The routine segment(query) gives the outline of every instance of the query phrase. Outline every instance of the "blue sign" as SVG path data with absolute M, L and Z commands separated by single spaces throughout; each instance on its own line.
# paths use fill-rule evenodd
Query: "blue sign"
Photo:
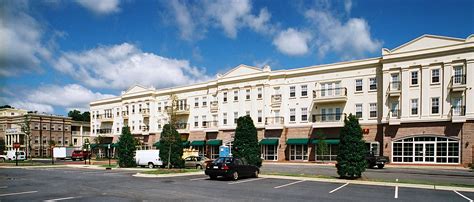
M 219 149 L 219 157 L 230 157 L 230 147 L 226 146 L 220 146 Z

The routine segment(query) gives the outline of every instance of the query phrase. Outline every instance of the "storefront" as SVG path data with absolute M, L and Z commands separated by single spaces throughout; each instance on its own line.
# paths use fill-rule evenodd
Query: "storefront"
M 309 139 L 307 138 L 291 138 L 293 139 L 288 139 L 286 143 L 288 145 L 289 149 L 289 160 L 292 161 L 308 161 L 308 147 Z
M 273 161 L 277 161 L 278 159 L 278 147 L 279 139 L 275 138 L 268 138 L 266 139 L 262 139 L 259 143 L 261 146 L 261 153 L 262 157 L 264 160 Z
M 215 159 L 219 157 L 219 148 L 222 144 L 222 140 L 216 139 L 210 139 L 212 140 L 208 140 L 206 144 L 208 145 L 209 156 L 211 159 Z
M 316 139 L 312 140 L 312 142 L 313 145 L 314 143 L 316 152 L 315 153 L 315 157 L 316 161 L 336 161 L 337 156 L 339 152 L 339 146 L 340 140 L 338 139 L 330 139 L 322 140 L 326 143 L 327 147 L 327 150 L 322 153 L 318 152 L 318 144 L 320 140 Z
M 440 136 L 414 136 L 410 137 L 399 139 L 392 142 L 392 157 L 391 162 L 395 163 L 432 164 L 456 164 L 460 163 L 460 143 L 459 139 Z

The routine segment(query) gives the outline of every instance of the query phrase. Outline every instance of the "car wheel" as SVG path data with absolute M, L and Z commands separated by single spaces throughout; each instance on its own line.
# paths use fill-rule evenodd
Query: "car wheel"
M 72 161 L 76 161 L 76 159 L 74 158 L 72 158 Z
M 384 168 L 384 165 L 377 165 L 378 169 L 380 169 Z
M 260 171 L 256 170 L 253 175 L 254 178 L 258 178 L 259 172 Z
M 201 165 L 196 165 L 196 169 L 200 169 L 198 170 L 202 169 L 202 166 Z
M 232 175 L 232 180 L 234 180 L 234 181 L 238 180 L 239 176 L 239 175 L 237 171 L 234 171 Z
M 154 164 L 150 162 L 148 165 L 148 168 L 153 169 L 154 168 Z
M 218 177 L 215 175 L 209 175 L 209 176 L 211 180 L 214 180 Z

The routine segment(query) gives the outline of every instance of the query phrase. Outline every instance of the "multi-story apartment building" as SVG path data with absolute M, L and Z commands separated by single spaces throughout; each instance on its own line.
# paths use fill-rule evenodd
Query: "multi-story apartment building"
M 23 151 L 27 151 L 27 139 L 24 132 L 22 131 L 21 126 L 25 124 L 25 119 L 30 121 L 30 142 L 32 150 L 27 154 L 36 157 L 46 157 L 51 155 L 51 148 L 50 144 L 53 140 L 55 146 L 73 146 L 79 149 L 81 148 L 84 141 L 90 139 L 90 123 L 86 122 L 72 121 L 70 117 L 59 116 L 47 114 L 28 113 L 24 110 L 10 109 L 0 109 L 0 136 L 5 140 L 6 150 L 13 150 L 13 144 L 17 142 L 21 145 L 19 149 Z M 9 113 L 1 113 L 7 111 Z M 16 113 L 12 114 L 14 110 Z
M 364 132 L 364 139 L 373 150 L 389 157 L 393 163 L 421 164 L 467 164 L 473 162 L 474 120 L 474 97 L 472 91 L 474 84 L 474 36 L 463 39 L 425 35 L 392 50 L 382 49 L 382 57 L 293 69 L 272 71 L 268 66 L 261 69 L 244 65 L 240 65 L 211 81 L 187 86 L 156 90 L 135 85 L 117 97 L 91 102 L 90 107 L 92 116 L 91 136 L 103 135 L 116 142 L 121 132 L 121 126 L 129 125 L 133 135 L 140 139 L 143 147 L 148 148 L 159 140 L 161 128 L 170 119 L 168 114 L 172 101 L 176 99 L 177 130 L 191 147 L 212 158 L 218 156 L 218 146 L 231 142 L 236 126 L 236 118 L 249 114 L 256 125 L 264 159 L 278 161 L 301 161 L 334 160 L 338 152 L 339 134 L 345 116 L 351 113 L 357 116 Z M 322 156 L 316 154 L 316 145 L 319 140 L 319 134 L 324 134 L 329 145 L 329 154 Z

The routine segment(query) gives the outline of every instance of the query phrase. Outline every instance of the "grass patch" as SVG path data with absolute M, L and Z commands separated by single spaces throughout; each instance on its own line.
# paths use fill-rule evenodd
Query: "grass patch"
M 156 170 L 151 170 L 143 172 L 143 174 L 154 174 L 156 175 L 165 174 L 184 173 L 197 172 L 202 170 L 192 169 L 154 169 Z
M 461 187 L 474 188 L 474 185 L 470 184 L 455 183 L 443 182 L 436 182 L 420 180 L 404 179 L 398 181 L 398 183 L 409 184 L 434 185 L 432 186 L 450 186 Z M 339 177 L 331 176 L 320 175 L 306 174 L 283 173 L 277 172 L 264 172 L 261 174 L 274 175 L 284 176 L 301 177 L 313 178 L 330 179 L 340 179 Z M 378 182 L 382 182 L 397 183 L 395 180 L 379 179 L 373 179 L 361 178 L 355 180 L 367 181 Z
M 50 163 L 33 162 L 30 160 L 26 160 L 24 161 L 18 161 L 18 166 L 48 166 L 52 164 L 49 162 Z M 16 164 L 16 162 L 15 161 L 11 161 L 7 160 L 9 161 L 0 162 L 0 166 L 15 166 Z

